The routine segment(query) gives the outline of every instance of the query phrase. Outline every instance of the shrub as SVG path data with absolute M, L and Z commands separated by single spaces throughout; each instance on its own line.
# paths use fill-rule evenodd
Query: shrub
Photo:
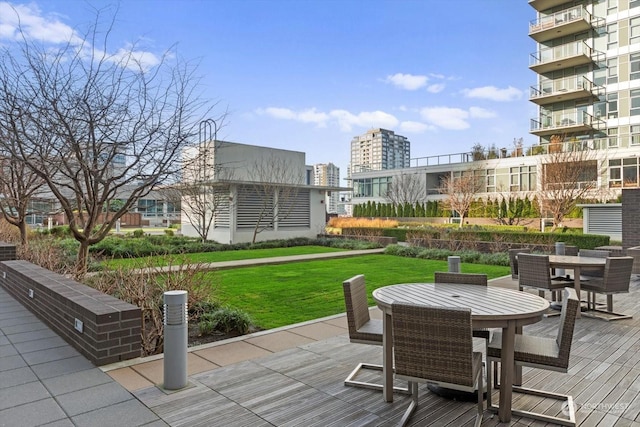
M 164 229 L 164 232 L 166 236 L 168 236 L 173 237 L 174 235 L 174 231 L 171 229 Z
M 226 333 L 236 331 L 241 334 L 245 334 L 249 332 L 252 323 L 248 314 L 240 310 L 227 307 L 223 307 L 213 311 L 204 313 L 200 318 L 198 325 L 201 334 L 207 334 L 217 330 Z
M 132 232 L 133 237 L 138 238 L 143 237 L 144 235 L 144 231 L 141 229 L 137 229 Z

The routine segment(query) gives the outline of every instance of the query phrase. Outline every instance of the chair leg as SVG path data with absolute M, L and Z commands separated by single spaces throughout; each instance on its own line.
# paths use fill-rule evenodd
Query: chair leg
M 474 427 L 480 427 L 483 419 L 484 405 L 483 392 L 484 394 L 483 373 L 481 368 L 478 375 L 478 387 L 477 392 L 478 404 L 477 402 L 478 412 Z M 491 391 L 487 384 L 487 395 L 489 395 Z
M 380 365 L 364 363 L 359 363 L 353 371 L 349 375 L 344 381 L 344 385 L 347 386 L 363 388 L 370 389 L 378 391 L 383 391 L 383 385 L 381 384 L 355 380 L 361 369 L 366 369 L 371 370 L 382 371 L 383 367 Z M 410 392 L 409 388 L 394 387 L 394 392 L 409 394 Z
M 576 427 L 575 408 L 572 396 L 549 392 L 541 390 L 526 388 L 519 386 L 513 386 L 513 391 L 519 393 L 527 394 L 547 398 L 555 399 L 565 401 L 562 412 L 569 418 L 564 418 L 541 414 L 529 411 L 520 410 L 512 408 L 512 414 L 515 415 L 530 418 L 541 421 L 572 427 Z
M 418 383 L 410 381 L 408 387 L 411 393 L 411 401 L 400 422 L 400 426 L 404 427 L 407 423 L 410 418 L 418 405 Z

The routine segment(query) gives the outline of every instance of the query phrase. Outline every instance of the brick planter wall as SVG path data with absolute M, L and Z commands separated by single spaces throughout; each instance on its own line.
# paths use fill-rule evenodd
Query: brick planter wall
M 632 247 L 640 246 L 640 219 L 639 215 L 640 199 L 640 189 L 622 189 L 622 236 L 623 248 L 626 249 Z
M 141 310 L 137 307 L 58 274 L 22 260 L 0 261 L 0 284 L 14 297 L 93 363 L 99 366 L 141 356 Z M 82 322 L 82 332 L 76 330 L 77 321 Z M 33 290 L 33 298 L 29 294 L 29 290 Z
M 0 261 L 13 260 L 17 259 L 16 258 L 16 247 L 15 245 L 2 242 L 0 242 Z

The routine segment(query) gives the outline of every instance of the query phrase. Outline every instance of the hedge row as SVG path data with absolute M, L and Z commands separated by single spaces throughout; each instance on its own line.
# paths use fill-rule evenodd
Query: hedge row
M 538 233 L 510 231 L 453 229 L 447 228 L 439 229 L 434 227 L 429 229 L 403 228 L 346 228 L 342 230 L 342 234 L 353 235 L 368 235 L 372 236 L 379 235 L 391 237 L 395 237 L 400 241 L 406 242 L 411 239 L 425 239 L 471 241 L 500 242 L 520 244 L 553 245 L 557 242 L 564 242 L 568 245 L 576 246 L 585 249 L 589 249 L 610 244 L 610 237 L 601 235 L 565 233 Z

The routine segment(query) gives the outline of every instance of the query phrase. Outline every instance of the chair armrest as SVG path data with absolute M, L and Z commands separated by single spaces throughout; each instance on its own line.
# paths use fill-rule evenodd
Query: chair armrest
M 632 274 L 640 274 L 640 246 L 636 246 L 636 247 L 627 248 L 626 253 L 627 251 L 627 256 L 630 256 L 634 258 L 632 270 Z

